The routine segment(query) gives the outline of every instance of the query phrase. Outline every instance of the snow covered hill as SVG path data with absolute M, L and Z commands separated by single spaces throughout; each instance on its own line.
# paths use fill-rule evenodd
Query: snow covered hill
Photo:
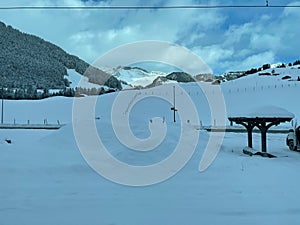
M 274 73 L 279 74 L 274 76 L 270 75 L 260 75 L 260 73 L 257 73 L 250 75 L 228 82 L 222 83 L 222 89 L 226 100 L 226 104 L 229 111 L 235 111 L 241 108 L 250 108 L 267 105 L 273 105 L 281 107 L 293 112 L 300 118 L 299 106 L 297 103 L 297 97 L 299 93 L 300 81 L 298 81 L 298 76 L 300 76 L 300 70 L 296 68 L 277 68 Z M 263 72 L 272 74 L 272 69 L 267 70 Z M 288 76 L 288 79 L 282 79 Z
M 202 74 L 198 75 L 193 79 L 200 81 L 212 82 L 216 79 L 226 82 L 234 80 L 239 80 L 243 77 L 248 77 L 247 79 L 253 80 L 252 77 L 255 76 L 268 77 L 260 80 L 267 80 L 271 83 L 276 83 L 282 81 L 280 80 L 291 81 L 300 80 L 300 72 L 299 65 L 288 65 L 280 63 L 276 64 L 271 64 L 269 69 L 263 69 L 263 67 L 256 69 L 258 72 L 249 75 L 245 74 L 245 71 L 235 72 L 230 72 L 219 76 L 215 76 L 211 74 Z M 116 78 L 125 82 L 129 85 L 133 87 L 152 87 L 170 82 L 155 82 L 159 79 L 164 79 L 167 75 L 172 74 L 172 70 L 168 73 L 157 71 L 148 71 L 139 67 L 121 66 L 117 68 L 99 68 L 102 70 L 116 77 Z M 255 82 L 259 82 L 259 80 L 255 80 Z M 249 85 L 254 85 L 250 83 Z
M 263 85 L 274 85 L 287 84 L 291 82 L 300 80 L 300 70 L 298 67 L 292 66 L 293 67 L 281 68 L 272 68 L 242 77 L 237 79 L 230 82 L 225 82 L 224 85 L 231 85 L 233 81 L 235 86 L 239 87 L 239 83 L 240 84 L 244 86 L 247 84 L 249 86 L 258 85 L 262 84 Z
M 12 90 L 16 88 L 25 90 L 30 89 L 63 89 L 67 87 L 67 82 L 65 82 L 64 77 L 68 69 L 76 70 L 81 75 L 85 74 L 91 81 L 98 84 L 120 89 L 121 86 L 118 80 L 112 77 L 108 80 L 105 78 L 109 75 L 98 69 L 94 68 L 86 62 L 76 56 L 69 54 L 59 47 L 34 35 L 24 33 L 7 25 L 0 21 L 0 45 L 1 49 L 0 54 L 0 81 L 2 86 Z M 31 99 L 34 98 L 34 94 L 29 93 L 27 98 Z M 105 83 L 101 82 L 102 77 Z M 91 71 L 91 73 L 86 73 L 86 71 Z M 95 75 L 97 75 L 97 79 L 95 79 Z M 6 94 L 10 97 L 9 93 Z
M 95 118 L 86 117 L 78 121 L 76 117 L 72 119 L 73 98 L 58 97 L 35 101 L 4 101 L 5 112 L 4 123 L 11 123 L 15 120 L 19 123 L 40 123 L 46 118 L 50 124 L 58 121 L 66 124 L 62 129 L 55 131 L 19 130 L 0 130 L 0 224 L 64 224 L 68 225 L 85 224 L 122 224 L 126 225 L 137 224 L 153 225 L 212 224 L 298 224 L 300 218 L 299 187 L 300 183 L 297 178 L 300 167 L 300 153 L 289 151 L 285 143 L 286 134 L 268 134 L 268 151 L 280 157 L 273 159 L 246 156 L 242 154 L 242 149 L 246 144 L 247 134 L 227 133 L 216 159 L 208 169 L 200 173 L 198 167 L 212 133 L 196 130 L 197 122 L 187 110 L 187 118 L 181 121 L 178 115 L 189 108 L 184 106 L 187 95 L 193 102 L 199 116 L 199 122 L 203 125 L 219 125 L 218 113 L 212 114 L 206 95 L 216 99 L 221 87 L 227 112 L 235 112 L 256 106 L 275 105 L 288 110 L 300 118 L 300 111 L 297 105 L 300 87 L 300 82 L 296 81 L 298 69 L 282 70 L 279 76 L 261 76 L 255 74 L 225 83 L 220 86 L 201 82 L 202 89 L 195 83 L 181 84 L 175 88 L 177 106 L 179 110 L 176 114 L 177 123 L 173 122 L 172 104 L 165 100 L 173 97 L 174 83 L 148 89 L 123 91 L 95 97 L 79 98 L 80 102 L 96 99 Z M 123 162 L 137 166 L 155 164 L 170 156 L 177 145 L 182 129 L 181 122 L 189 127 L 189 131 L 200 135 L 195 153 L 179 173 L 164 182 L 155 185 L 142 187 L 133 187 L 116 184 L 100 176 L 90 168 L 80 153 L 73 131 L 72 120 L 78 122 L 94 121 L 99 136 L 111 155 Z M 153 118 L 161 117 L 166 125 L 166 136 L 153 151 L 140 152 L 130 149 L 119 141 L 112 127 L 112 110 L 114 106 L 121 119 L 117 126 L 121 127 L 129 121 L 133 134 L 141 139 L 151 136 L 149 128 Z M 254 134 L 253 140 L 254 148 L 260 148 L 260 135 Z M 291 75 L 291 81 L 281 79 L 286 75 Z M 121 95 L 122 105 L 115 103 Z M 5 143 L 5 139 L 10 139 L 12 144 Z M 290 127 L 288 123 L 282 126 Z
M 75 71 L 75 70 L 70 69 L 66 71 L 68 75 L 64 77 L 70 82 L 70 87 L 73 88 L 97 88 L 97 89 L 105 86 L 97 84 L 91 83 L 90 83 L 88 78 L 83 76 Z
M 150 71 L 150 72 L 144 69 L 137 67 L 121 67 L 117 69 L 111 74 L 113 75 L 118 79 L 127 83 L 133 86 L 140 86 L 145 87 L 152 83 L 158 76 L 165 76 L 166 74 L 167 73 L 156 71 Z

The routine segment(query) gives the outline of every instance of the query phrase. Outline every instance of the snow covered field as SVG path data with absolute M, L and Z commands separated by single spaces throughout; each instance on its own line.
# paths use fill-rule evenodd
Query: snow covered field
M 5 123 L 11 122 L 15 119 L 19 122 L 30 120 L 37 123 L 47 119 L 49 123 L 58 121 L 67 124 L 58 131 L 26 130 L 0 130 L 0 225 L 37 224 L 79 224 L 122 225 L 143 224 L 147 225 L 220 224 L 298 224 L 300 217 L 299 189 L 300 182 L 297 178 L 300 168 L 300 153 L 289 151 L 285 143 L 286 134 L 268 134 L 268 151 L 279 157 L 274 159 L 247 156 L 241 153 L 247 142 L 246 134 L 227 133 L 216 159 L 207 170 L 199 173 L 198 166 L 211 133 L 199 130 L 199 140 L 195 152 L 184 168 L 174 176 L 164 182 L 150 186 L 138 187 L 125 186 L 108 181 L 90 168 L 80 153 L 75 140 L 72 127 L 72 109 L 73 99 L 60 97 L 36 101 L 5 101 Z M 137 137 L 142 138 L 149 136 L 148 124 L 152 117 L 164 117 L 168 129 L 164 141 L 153 151 L 143 153 L 132 151 L 120 144 L 114 134 L 111 125 L 111 108 L 117 93 L 100 96 L 95 109 L 96 125 L 100 137 L 114 157 L 129 164 L 138 165 L 149 165 L 162 160 L 170 155 L 175 147 L 180 134 L 180 120 L 174 125 L 171 109 L 172 105 L 164 100 L 157 98 L 158 94 L 168 96 L 172 95 L 172 84 L 147 90 L 135 91 L 138 95 L 147 97 L 132 106 L 135 97 L 128 98 L 128 110 L 132 107 L 129 118 L 132 131 Z M 300 87 L 300 82 L 292 81 L 282 81 L 275 83 L 261 77 L 247 77 L 231 82 L 225 83 L 222 87 L 228 112 L 237 112 L 248 107 L 264 105 L 273 105 L 285 108 L 295 114 L 299 119 L 300 111 L 296 104 Z M 219 124 L 218 118 L 211 118 L 209 105 L 201 89 L 194 83 L 181 85 L 194 102 L 199 114 L 199 121 L 205 125 Z M 260 149 L 260 134 L 254 134 L 254 148 Z M 176 96 L 178 100 L 183 96 L 182 91 L 177 88 Z M 211 87 L 207 90 L 212 94 L 217 93 L 217 87 Z M 4 139 L 11 139 L 13 144 L 7 144 Z M 289 128 L 289 123 L 282 125 Z M 194 124 L 190 121 L 192 130 Z
M 91 170 L 82 158 L 73 140 L 69 137 L 60 135 L 52 131 L 41 132 L 34 131 L 24 134 L 17 131 L 1 132 L 1 136 L 8 135 L 15 141 L 12 145 L 1 143 L 1 161 L 0 214 L 0 224 L 263 224 L 267 222 L 271 224 L 298 224 L 300 208 L 298 200 L 300 196 L 298 191 L 299 182 L 297 178 L 300 165 L 300 153 L 290 152 L 284 144 L 285 135 L 277 134 L 269 135 L 269 150 L 280 156 L 289 156 L 270 159 L 255 157 L 249 157 L 242 154 L 241 149 L 246 139 L 245 134 L 228 133 L 225 137 L 223 147 L 216 160 L 209 169 L 202 173 L 198 172 L 198 165 L 208 134 L 201 131 L 201 137 L 196 153 L 186 167 L 175 176 L 163 183 L 146 187 L 130 187 L 118 185 L 106 180 Z M 59 133 L 67 134 L 71 131 L 66 127 Z M 259 142 L 259 136 L 254 134 L 254 143 Z

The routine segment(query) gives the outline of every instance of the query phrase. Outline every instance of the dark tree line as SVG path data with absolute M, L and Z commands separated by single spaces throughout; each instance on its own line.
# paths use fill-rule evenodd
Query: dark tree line
M 96 95 L 100 95 L 112 92 L 114 92 L 117 90 L 115 89 L 104 89 L 103 87 L 99 88 L 88 88 L 76 87 L 75 90 L 75 96 L 78 97 L 79 97 L 87 95 L 91 96 Z
M 240 76 L 243 76 L 256 73 L 260 71 L 266 70 L 271 68 L 271 65 L 269 64 L 265 64 L 261 67 L 257 68 L 253 68 L 249 70 L 244 72 L 245 73 Z M 293 63 L 289 63 L 288 66 L 291 66 L 300 65 L 300 60 L 297 60 Z M 278 68 L 286 68 L 286 64 L 283 63 L 277 66 L 275 67 Z
M 296 60 L 293 64 L 295 66 L 296 65 L 300 65 L 300 60 Z
M 0 91 L 0 98 L 16 100 L 29 99 L 34 100 L 41 99 L 54 96 L 59 96 L 74 97 L 75 95 L 75 90 L 72 88 L 66 88 L 52 92 L 52 93 L 47 89 L 37 89 L 33 87 L 30 87 L 26 88 L 1 88 Z
M 29 86 L 30 87 L 18 88 L 0 88 L 0 98 L 16 100 L 28 99 L 35 100 L 51 97 L 55 96 L 76 97 L 91 96 L 96 95 L 100 95 L 116 91 L 116 89 L 106 89 L 102 87 L 100 88 L 83 88 L 79 87 L 73 88 L 66 88 L 58 90 L 51 91 L 48 89 L 36 89 L 35 87 Z

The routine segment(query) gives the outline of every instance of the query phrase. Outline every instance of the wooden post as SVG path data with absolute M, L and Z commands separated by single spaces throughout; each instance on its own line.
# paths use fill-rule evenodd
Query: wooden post
M 252 136 L 253 126 L 249 126 L 248 124 L 247 128 L 248 136 L 248 147 L 251 148 L 253 147 L 252 138 Z
M 267 151 L 267 132 L 268 128 L 266 127 L 266 123 L 264 122 L 262 122 L 260 126 L 259 127 L 259 128 L 261 132 L 261 146 L 262 144 L 261 151 L 264 153 L 268 152 Z
M 253 147 L 252 137 L 252 133 L 254 126 L 255 126 L 253 122 L 247 121 L 244 122 L 240 121 L 235 121 L 237 125 L 238 124 L 243 126 L 247 129 L 248 137 L 248 147 L 251 148 Z M 233 120 L 230 120 L 231 123 L 233 123 Z
M 267 134 L 266 136 L 267 132 L 268 131 L 264 130 L 261 132 L 262 140 L 261 138 L 262 144 L 262 152 L 267 152 L 267 139 L 266 141 L 267 137 Z

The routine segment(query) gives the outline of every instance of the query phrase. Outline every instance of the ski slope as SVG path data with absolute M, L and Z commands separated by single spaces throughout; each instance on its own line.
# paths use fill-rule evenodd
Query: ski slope
M 20 122 L 24 121 L 41 122 L 46 118 L 49 123 L 58 121 L 67 125 L 57 131 L 13 130 L 0 130 L 0 223 L 13 225 L 26 224 L 36 225 L 41 224 L 84 224 L 99 225 L 120 224 L 124 225 L 141 224 L 147 225 L 218 224 L 298 224 L 300 219 L 299 188 L 300 182 L 297 178 L 300 167 L 300 153 L 289 151 L 285 143 L 286 134 L 268 134 L 268 151 L 279 158 L 273 159 L 246 156 L 241 152 L 247 141 L 246 134 L 226 133 L 220 151 L 211 166 L 203 172 L 199 172 L 198 167 L 211 133 L 196 130 L 194 121 L 181 121 L 176 113 L 177 122 L 173 124 L 172 104 L 157 96 L 173 96 L 173 83 L 151 89 L 126 91 L 99 96 L 95 108 L 95 118 L 86 118 L 94 120 L 99 136 L 111 155 L 123 162 L 137 166 L 151 165 L 161 161 L 171 155 L 180 137 L 181 123 L 189 125 L 189 129 L 199 134 L 199 140 L 192 158 L 187 163 L 177 174 L 162 183 L 141 187 L 126 186 L 114 183 L 104 178 L 91 169 L 80 153 L 74 136 L 72 123 L 73 98 L 56 97 L 37 101 L 5 101 L 5 123 L 10 123 L 15 119 Z M 299 117 L 300 113 L 296 104 L 300 87 L 300 82 L 283 80 L 271 81 L 279 77 L 263 77 L 254 75 L 226 83 L 221 85 L 226 106 L 227 113 L 236 112 L 256 106 L 272 105 L 284 108 Z M 120 116 L 128 117 L 133 134 L 140 139 L 150 137 L 149 122 L 156 117 L 164 118 L 167 129 L 165 138 L 155 150 L 147 152 L 132 151 L 118 141 L 113 130 L 111 120 L 111 110 L 118 94 L 128 95 L 124 108 L 118 108 Z M 219 87 L 205 84 L 204 91 L 195 83 L 176 86 L 176 97 L 178 104 L 186 93 L 194 102 L 202 125 L 219 125 L 219 118 L 212 118 L 206 95 L 215 96 Z M 253 134 L 254 148 L 260 149 L 260 135 Z M 7 144 L 4 139 L 11 139 L 13 144 Z M 287 123 L 285 127 L 292 126 Z
M 74 69 L 67 69 L 67 75 L 63 77 L 69 80 L 68 81 L 70 82 L 70 87 L 73 88 L 79 87 L 84 88 L 85 88 L 89 89 L 94 88 L 98 89 L 104 86 L 98 85 L 99 84 L 90 83 L 88 77 L 83 76 L 75 71 Z M 80 87 L 79 85 L 80 83 Z
M 133 86 L 140 86 L 144 87 L 151 84 L 158 76 L 166 76 L 167 74 L 163 72 L 155 71 L 151 71 L 149 72 L 145 70 L 138 68 L 120 68 L 117 72 L 111 73 L 118 79 L 124 81 Z

